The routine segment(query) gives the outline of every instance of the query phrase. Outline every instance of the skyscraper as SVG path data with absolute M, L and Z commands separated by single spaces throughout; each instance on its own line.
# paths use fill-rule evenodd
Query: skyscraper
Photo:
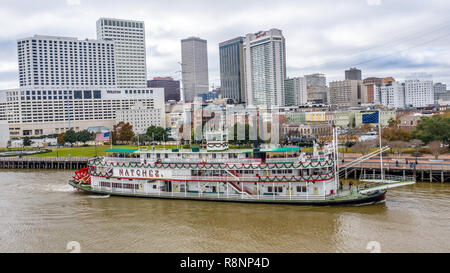
M 102 40 L 113 40 L 115 43 L 116 82 L 118 87 L 147 87 L 146 57 L 145 38 L 145 29 L 144 22 L 128 20 L 105 18 L 100 18 L 97 22 L 97 39 Z
M 309 75 L 305 75 L 305 77 L 307 85 L 307 98 L 308 102 L 317 103 L 327 103 L 328 99 L 327 96 L 327 92 L 328 90 L 326 84 L 326 78 L 324 74 L 317 73 Z
M 245 92 L 244 69 L 244 64 L 243 47 L 244 37 L 238 37 L 233 39 L 223 42 L 219 44 L 220 66 L 221 92 L 223 98 L 230 98 L 236 100 L 238 103 L 245 102 Z
M 289 78 L 285 80 L 285 106 L 294 106 L 305 105 L 307 102 L 307 88 L 306 79 L 303 77 L 297 77 L 293 78 Z
M 285 102 L 284 95 L 284 82 L 286 78 L 286 63 L 285 40 L 280 29 L 272 29 L 268 31 L 261 31 L 254 34 L 247 34 L 245 38 L 244 47 L 245 64 L 246 92 L 247 105 L 263 105 L 268 107 L 275 106 L 284 106 Z
M 350 69 L 345 71 L 345 80 L 362 80 L 361 70 L 360 70 L 356 68 L 350 68 Z
M 209 92 L 208 64 L 207 49 L 207 41 L 196 37 L 189 37 L 189 38 L 181 40 L 182 73 L 183 83 L 183 96 L 185 102 L 192 102 L 198 94 Z

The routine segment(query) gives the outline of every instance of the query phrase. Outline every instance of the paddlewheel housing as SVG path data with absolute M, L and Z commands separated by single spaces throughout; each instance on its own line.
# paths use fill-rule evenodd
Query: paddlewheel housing
M 79 184 L 91 184 L 91 176 L 89 173 L 89 169 L 87 168 L 82 168 L 75 172 L 75 174 L 73 177 L 74 181 L 75 181 Z

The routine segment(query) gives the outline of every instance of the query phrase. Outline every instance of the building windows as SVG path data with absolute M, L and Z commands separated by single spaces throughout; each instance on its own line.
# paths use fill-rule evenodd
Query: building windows
M 92 91 L 88 90 L 85 90 L 84 93 L 84 99 L 91 99 L 92 97 Z

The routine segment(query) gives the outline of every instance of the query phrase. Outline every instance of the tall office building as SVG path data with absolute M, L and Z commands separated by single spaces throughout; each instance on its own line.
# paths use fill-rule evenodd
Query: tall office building
M 285 105 L 284 91 L 284 82 L 286 78 L 286 63 L 285 40 L 281 30 L 276 29 L 272 29 L 268 31 L 262 31 L 252 34 L 247 34 L 245 38 L 244 47 L 245 64 L 246 90 L 246 94 L 247 105 L 263 105 L 268 107 Z
M 350 68 L 349 70 L 345 70 L 345 80 L 362 80 L 361 70 L 360 70 L 356 68 Z
M 285 80 L 285 106 L 294 106 L 305 105 L 307 102 L 307 88 L 306 79 L 303 77 L 297 77 L 293 78 L 289 78 Z
M 446 84 L 439 83 L 435 83 L 433 87 L 434 92 L 434 100 L 438 100 L 441 93 L 442 94 L 443 94 L 447 92 L 447 88 Z
M 178 102 L 180 99 L 180 81 L 174 79 L 170 77 L 154 77 L 153 79 L 148 81 L 147 84 L 148 87 L 153 87 L 164 88 L 165 102 L 170 101 L 168 100 L 173 100 Z
M 181 40 L 182 73 L 183 83 L 183 98 L 185 102 L 193 102 L 195 98 L 198 94 L 209 92 L 208 64 L 207 47 L 207 41 L 196 37 L 189 37 L 189 38 Z
M 419 107 L 423 107 L 434 103 L 433 84 L 432 76 L 424 73 L 416 73 L 407 77 L 405 81 L 405 102 L 406 106 Z
M 138 21 L 127 20 L 107 18 L 100 18 L 97 22 L 97 39 L 102 40 L 113 40 L 115 43 L 116 82 L 118 87 L 147 87 L 146 55 L 145 38 L 145 29 L 144 22 Z
M 220 68 L 221 90 L 223 98 L 229 98 L 233 99 L 239 103 L 245 102 L 244 60 L 243 51 L 243 47 L 244 37 L 239 37 L 223 42 L 219 44 Z
M 77 38 L 35 35 L 35 36 L 18 40 L 17 45 L 18 50 L 19 80 L 20 86 L 58 86 L 62 85 L 73 86 L 93 86 L 97 87 L 112 86 L 116 86 L 116 71 L 114 54 L 115 46 L 113 41 L 83 40 L 78 40 Z
M 352 106 L 357 106 L 361 104 L 362 100 L 362 81 L 354 80 L 345 80 L 343 81 L 338 81 L 330 82 L 329 91 L 330 95 L 329 102 L 332 105 L 336 105 L 345 107 Z
M 317 73 L 309 75 L 305 75 L 305 77 L 307 85 L 307 96 L 308 102 L 315 103 L 327 103 L 328 99 L 327 95 L 328 89 L 326 85 L 326 78 L 324 74 Z

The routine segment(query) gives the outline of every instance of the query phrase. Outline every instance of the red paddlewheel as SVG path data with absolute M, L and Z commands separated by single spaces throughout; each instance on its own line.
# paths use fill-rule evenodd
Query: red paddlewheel
M 73 177 L 73 178 L 76 182 L 80 184 L 83 183 L 87 184 L 91 184 L 91 176 L 88 171 L 88 168 L 82 168 L 75 172 L 75 174 Z

